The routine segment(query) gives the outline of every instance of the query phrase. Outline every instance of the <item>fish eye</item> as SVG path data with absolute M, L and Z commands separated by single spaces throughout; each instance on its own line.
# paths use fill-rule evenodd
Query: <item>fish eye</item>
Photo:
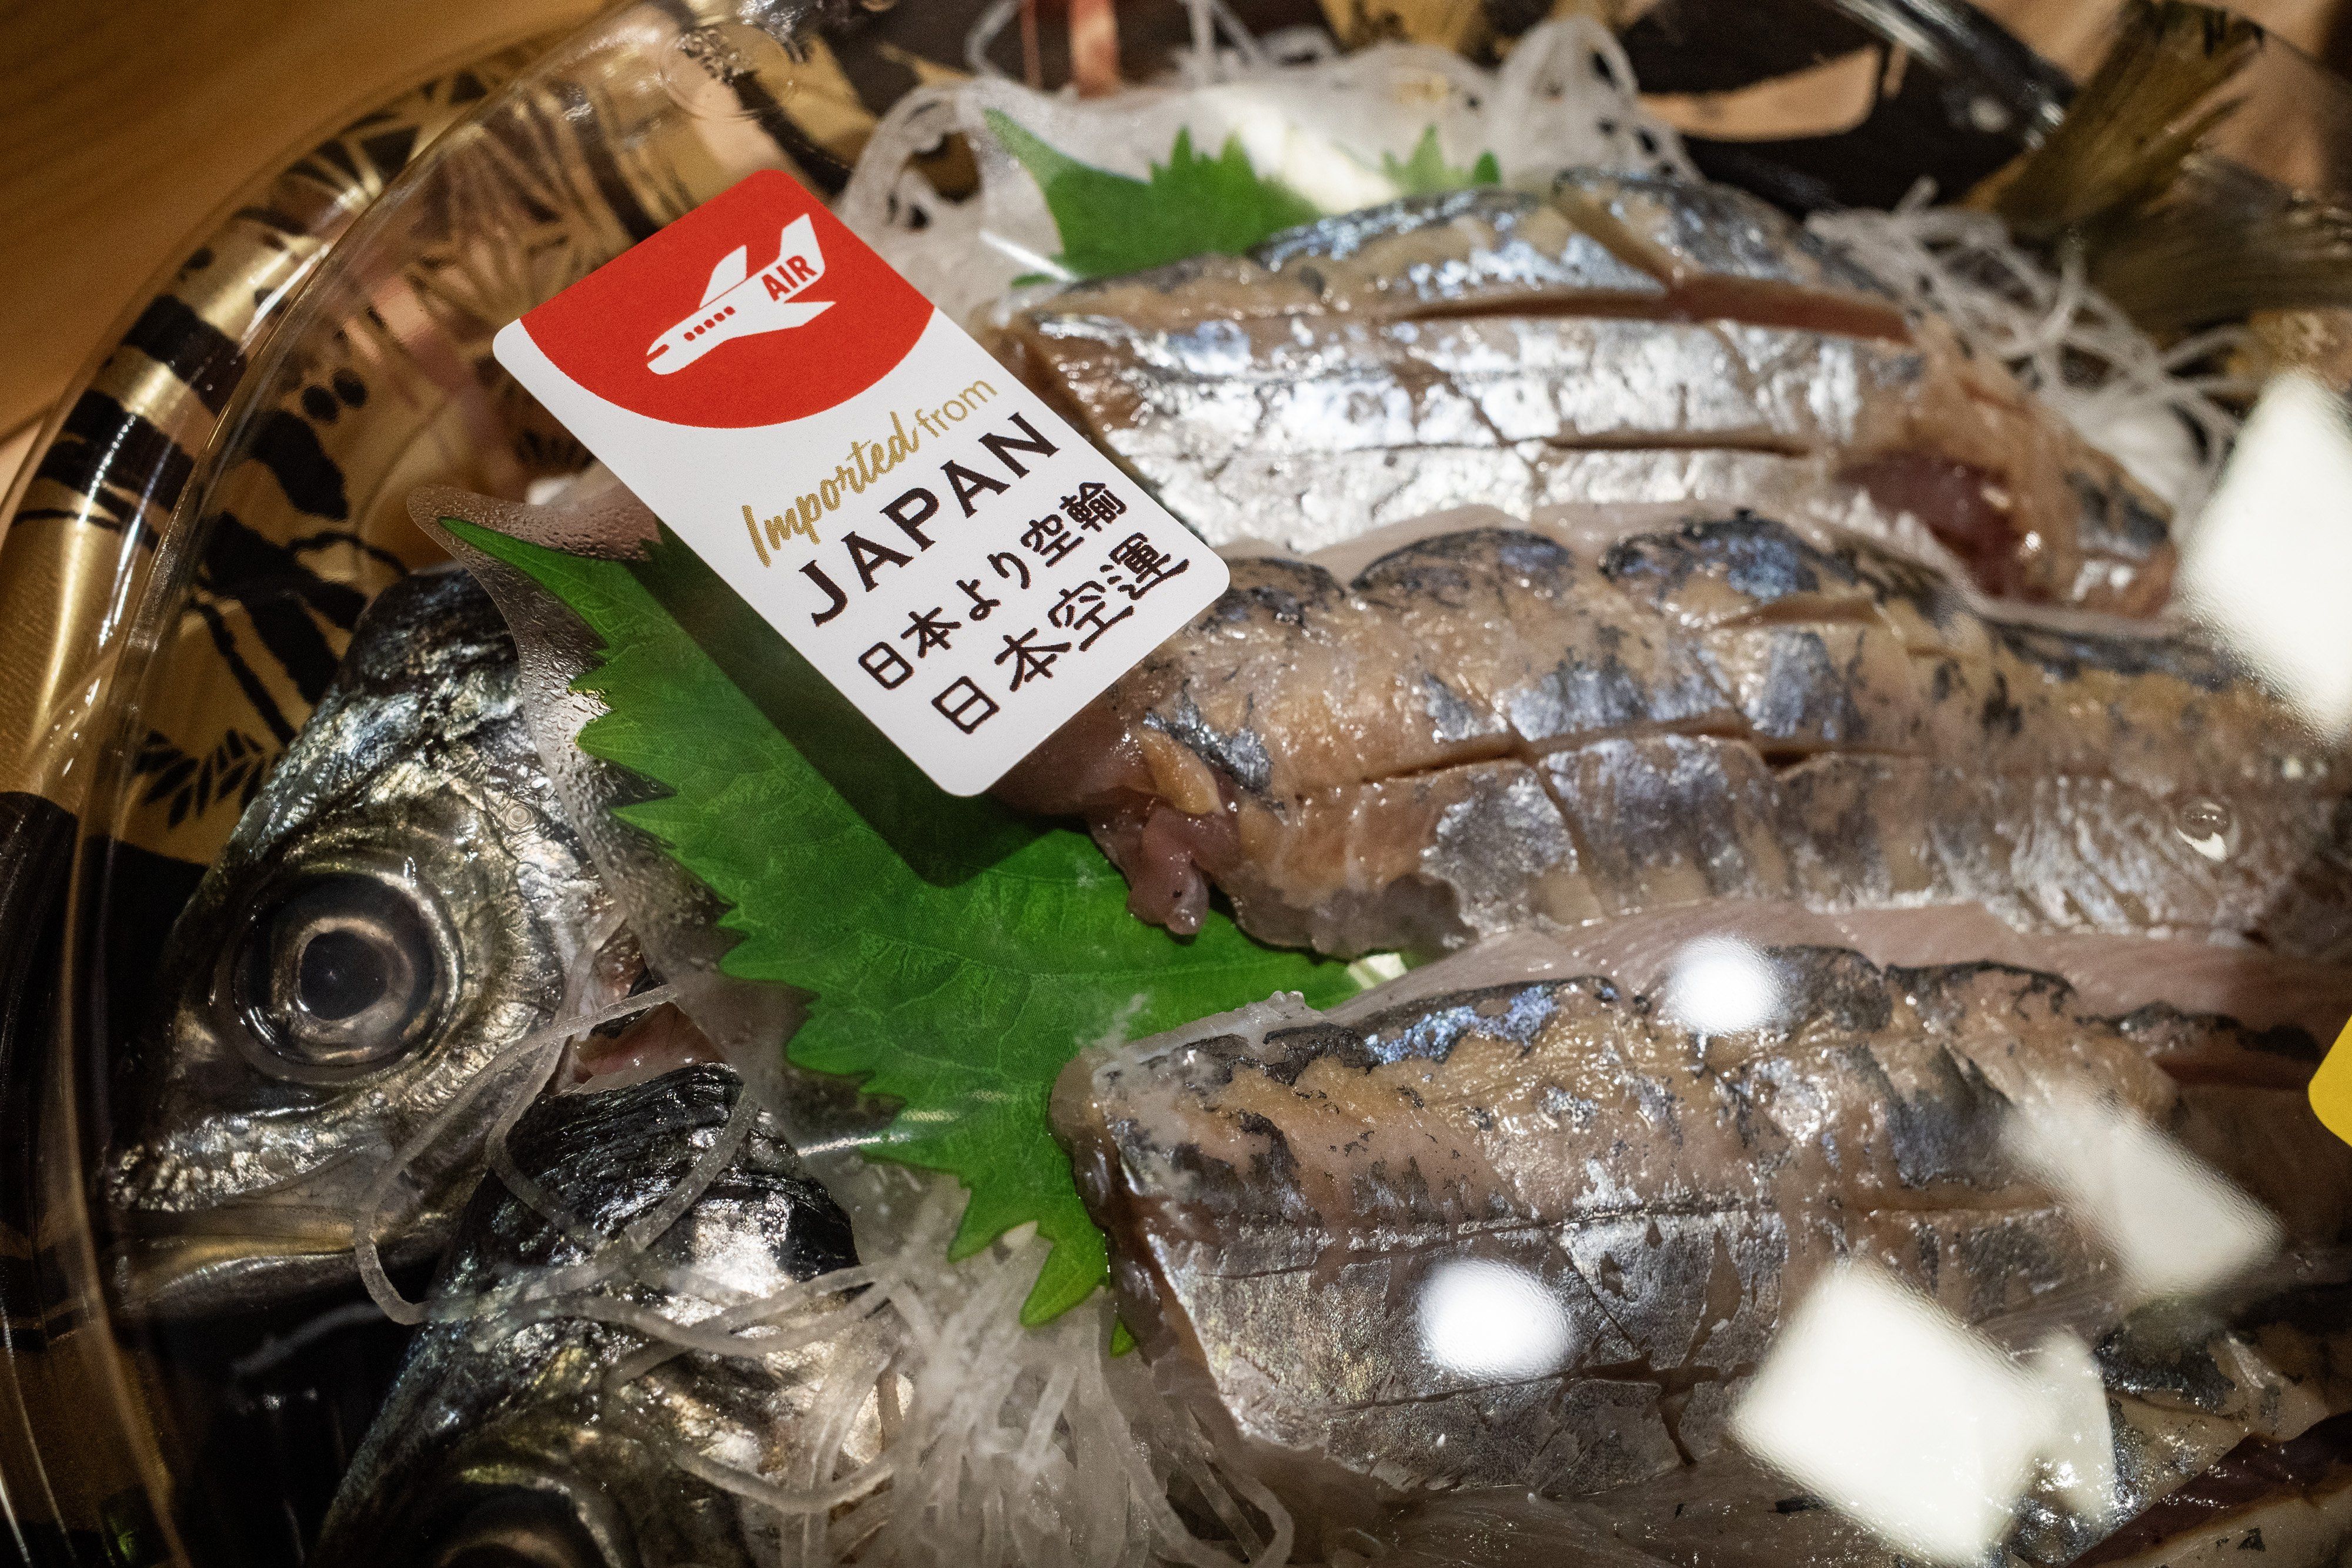
M 336 1078 L 373 1070 L 400 1057 L 428 1035 L 442 1015 L 448 990 L 435 916 L 415 891 L 390 878 L 359 872 L 341 872 L 307 877 L 254 911 L 233 960 L 230 980 L 236 1013 L 269 1059 L 258 1064 L 283 1076 Z
M 370 1568 L 611 1568 L 635 1560 L 626 1522 L 608 1495 L 583 1476 L 539 1472 L 526 1458 L 492 1480 L 464 1474 L 435 1476 L 423 1510 L 393 1521 L 373 1551 L 362 1552 L 359 1560 Z

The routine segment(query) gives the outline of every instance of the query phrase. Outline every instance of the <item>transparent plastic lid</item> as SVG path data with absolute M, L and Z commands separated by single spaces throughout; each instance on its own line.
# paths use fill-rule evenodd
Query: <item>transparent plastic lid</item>
M 2072 68 L 1969 8 L 1672 1 L 1632 7 L 899 5 L 875 9 L 635 5 L 499 71 L 273 299 L 147 526 L 96 529 L 131 455 L 29 486 L 14 526 L 58 528 L 104 609 L 58 622 L 38 794 L 79 818 L 53 1052 L 17 1052 L 28 1277 L 53 1316 L 8 1352 L 30 1446 L 5 1471 L 65 1560 L 591 1564 L 909 1563 L 2177 1563 L 2252 1551 L 2331 1565 L 2352 1539 L 2352 1166 L 2322 1058 L 2352 1009 L 2344 592 L 2352 591 L 2343 85 L 2276 40 L 2190 5 L 2129 8 Z M 753 172 L 796 177 L 1121 473 L 1045 517 L 964 514 L 1003 537 L 956 631 L 1077 642 L 1083 606 L 1127 591 L 1089 556 L 1149 497 L 1223 558 L 1233 588 L 977 800 L 933 789 L 491 358 L 497 330 Z M 887 527 L 879 468 L 853 492 L 761 501 L 820 531 Z

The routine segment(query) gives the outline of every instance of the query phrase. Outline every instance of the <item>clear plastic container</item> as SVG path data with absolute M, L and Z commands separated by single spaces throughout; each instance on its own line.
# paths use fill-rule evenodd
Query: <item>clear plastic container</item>
M 27 720 L 5 917 L 19 994 L 4 1065 L 13 1147 L 4 1271 L 11 1436 L 0 1443 L 8 1514 L 31 1561 L 299 1563 L 410 1339 L 359 1292 L 187 1320 L 136 1321 L 117 1312 L 95 1175 L 116 1133 L 120 1042 L 144 1014 L 170 922 L 329 682 L 362 603 L 438 553 L 405 510 L 418 485 L 452 485 L 515 502 L 584 466 L 586 454 L 495 366 L 488 341 L 505 323 L 755 170 L 781 167 L 836 195 L 866 134 L 896 99 L 948 70 L 1023 68 L 1018 9 L 908 1 L 866 12 L 664 4 L 627 5 L 542 52 L 505 60 L 442 100 L 463 110 L 368 202 L 349 202 L 302 232 L 309 249 L 234 351 L 241 371 L 180 409 L 176 497 L 122 528 L 58 506 L 37 469 L 17 497 L 11 552 L 41 527 L 83 528 L 49 550 L 50 574 L 0 571 L 0 591 L 50 594 L 42 688 Z M 1798 211 L 1893 205 L 1923 179 L 1963 192 L 2053 125 L 2071 89 L 2065 76 L 1973 9 L 1940 5 L 1666 0 L 1616 28 L 1640 86 L 1682 125 L 1697 170 Z M 2240 84 L 2250 106 L 2223 130 L 2222 150 L 2249 170 L 2305 191 L 2344 191 L 2352 93 L 2307 59 L 2274 43 Z M 1448 1539 L 1381 1539 L 1377 1511 L 1298 1561 L 1548 1562 L 1639 1552 L 1701 1564 L 1738 1548 L 1535 1535 L 1498 1514 L 1449 1526 Z M 1806 120 L 1756 86 L 1819 69 L 1822 92 L 1847 91 L 1838 70 L 1864 83 L 1856 115 L 1823 133 L 1705 135 L 1724 116 Z M 1857 1297 L 1848 1342 L 1927 1389 L 1965 1385 L 1973 1344 L 1902 1338 Z M 1192 18 L 1172 5 L 1121 9 L 1124 74 L 1154 77 L 1192 37 Z M 1496 5 L 1405 9 L 1431 37 L 1481 51 L 1537 20 Z M 79 496 L 154 497 L 152 459 L 120 442 L 92 456 Z M 1327 27 L 1312 6 L 1236 5 L 1255 37 L 1293 44 Z M 1663 1387 L 1687 1410 L 1696 1384 L 1642 1350 L 1597 1382 Z M 2178 834 L 2191 854 L 2232 842 L 2231 802 L 2200 800 Z M 530 1533 L 444 1563 L 574 1562 Z M 2011 1418 L 1952 1395 L 1937 1418 L 1953 1445 Z M 923 167 L 950 199 L 971 189 L 971 161 L 947 145 Z M 1511 1336 L 1472 1290 L 1454 1336 Z M 1038 65 L 1050 83 L 1068 68 L 1059 20 L 1048 18 Z M 1780 1516 L 1838 1511 L 1790 1482 Z M 2060 1387 L 2080 1366 L 2032 1362 L 2024 1340 L 2016 1361 Z M 51 931 L 65 835 L 73 841 L 66 913 Z M 2048 1161 L 2107 1134 L 2064 1124 Z M 1729 996 L 1744 982 L 1736 951 L 1708 984 Z M 2308 1556 L 2336 1517 L 2313 1500 Z M 2300 1367 L 2279 1399 L 2335 1375 Z M 2318 684 L 2352 657 L 2312 653 Z M 2281 618 L 2314 612 L 2283 591 Z M 2032 1268 L 1987 1265 L 1995 1284 Z M 397 1275 L 414 1295 L 425 1269 Z

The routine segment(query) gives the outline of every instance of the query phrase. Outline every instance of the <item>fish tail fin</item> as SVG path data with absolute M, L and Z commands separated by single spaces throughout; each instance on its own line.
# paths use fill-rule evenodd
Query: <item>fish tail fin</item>
M 2352 307 L 2352 211 L 2322 198 L 2298 193 L 2201 150 L 2209 136 L 2246 100 L 2225 91 L 2265 47 L 2264 30 L 2241 16 L 2189 0 L 2130 0 L 2114 44 L 2046 139 L 1971 192 L 1970 204 L 1995 212 L 2028 243 L 2079 246 L 2089 281 L 2145 330 L 2166 335 L 2265 310 Z
M 2226 11 L 2185 0 L 2131 0 L 2114 44 L 2045 140 L 1982 183 L 1969 199 L 1998 213 L 2021 238 L 2043 242 L 2057 240 L 2093 223 L 2137 212 L 2160 200 L 2179 181 L 2185 162 L 2201 141 L 2240 104 L 2238 99 L 2213 102 L 2213 95 L 2250 64 L 2266 41 L 2263 27 Z
M 2334 203 L 2286 191 L 2231 165 L 2192 165 L 2176 198 L 2123 225 L 2089 250 L 2087 279 L 2147 332 L 2165 335 L 2246 318 L 2259 311 L 2352 308 L 2352 212 Z

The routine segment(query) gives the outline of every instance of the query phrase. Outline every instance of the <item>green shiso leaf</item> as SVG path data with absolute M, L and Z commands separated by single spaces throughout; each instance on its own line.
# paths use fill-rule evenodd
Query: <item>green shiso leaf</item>
M 1195 152 L 1189 130 L 1179 131 L 1167 164 L 1153 164 L 1149 180 L 1139 180 L 1087 164 L 1049 145 L 1001 110 L 989 110 L 985 120 L 992 131 L 1037 183 L 1056 225 L 1063 247 L 1059 263 L 1080 278 L 1126 274 L 1209 252 L 1240 254 L 1276 233 L 1324 216 L 1315 204 L 1279 181 L 1257 174 L 1236 137 L 1230 137 L 1213 158 Z
M 1010 1228 L 1033 1221 L 1053 1249 L 1022 1312 L 1024 1323 L 1044 1322 L 1082 1300 L 1106 1278 L 1107 1254 L 1046 1123 L 1047 1095 L 1059 1068 L 1078 1051 L 1106 1038 L 1134 1038 L 1290 989 L 1323 1006 L 1356 989 L 1344 966 L 1257 946 L 1213 912 L 1196 938 L 1181 942 L 1127 914 L 1125 883 L 1084 834 L 1020 820 L 989 800 L 957 800 L 937 789 L 691 552 L 666 532 L 642 562 L 621 563 L 567 555 L 450 517 L 442 525 L 466 543 L 521 571 L 568 605 L 603 643 L 603 661 L 575 683 L 608 710 L 580 732 L 582 749 L 651 779 L 669 793 L 621 811 L 730 905 L 721 924 L 741 938 L 723 961 L 727 972 L 813 992 L 808 1019 L 788 1048 L 792 1061 L 814 1071 L 854 1076 L 902 1106 L 871 1156 L 952 1174 L 971 1191 L 950 1257 L 968 1257 Z
M 1445 163 L 1439 144 L 1436 125 L 1427 127 L 1408 159 L 1400 162 L 1393 154 L 1383 154 L 1383 172 L 1404 194 L 1423 194 L 1500 183 L 1499 163 L 1492 151 L 1483 152 L 1471 168 L 1466 171 Z
M 1087 278 L 1125 274 L 1207 253 L 1242 254 L 1282 231 L 1328 215 L 1312 202 L 1276 178 L 1257 174 L 1235 136 L 1229 136 L 1214 158 L 1196 152 L 1189 129 L 1179 129 L 1167 164 L 1153 164 L 1148 180 L 1139 180 L 1089 165 L 1052 146 L 1002 110 L 990 110 L 985 120 L 992 132 L 1038 184 L 1065 248 L 1056 259 L 1074 277 Z M 1445 163 L 1433 123 L 1404 161 L 1384 152 L 1381 171 L 1402 194 L 1423 194 L 1500 183 L 1499 165 L 1493 152 L 1485 152 L 1467 171 Z

